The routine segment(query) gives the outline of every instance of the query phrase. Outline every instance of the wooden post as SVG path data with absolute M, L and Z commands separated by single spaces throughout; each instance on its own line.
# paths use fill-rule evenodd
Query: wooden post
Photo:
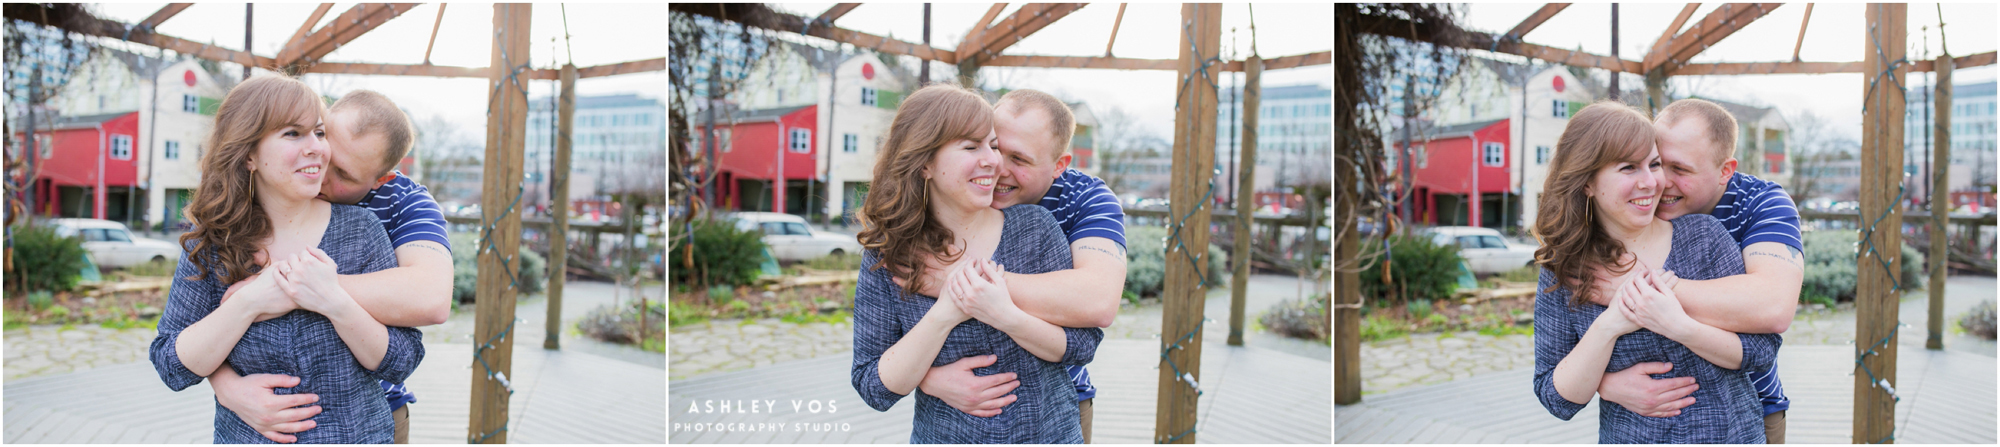
M 1891 390 L 1896 385 L 1897 335 L 1900 291 L 1895 287 L 1900 266 L 1902 210 L 1896 189 L 1903 182 L 1905 93 L 1898 85 L 1908 72 L 1907 65 L 1890 70 L 1892 62 L 1904 59 L 1907 4 L 1867 4 L 1864 46 L 1864 109 L 1861 160 L 1860 211 L 1862 227 L 1858 258 L 1856 341 L 1858 361 L 1854 371 L 1852 443 L 1893 442 L 1895 400 Z
M 469 443 L 507 443 L 508 404 L 512 391 L 510 380 L 515 312 L 519 271 L 520 214 L 516 200 L 521 191 L 527 106 L 525 66 L 529 61 L 530 4 L 494 4 L 493 41 L 488 90 L 490 94 L 483 176 L 482 208 L 484 216 L 478 255 L 475 336 L 475 357 L 471 367 Z
M 1208 194 L 1214 189 L 1214 152 L 1217 104 L 1217 79 L 1222 70 L 1219 58 L 1221 5 L 1212 4 L 1184 4 L 1181 8 L 1181 34 L 1175 41 L 1179 48 L 1176 117 L 1173 173 L 1170 192 L 1169 238 L 1167 242 L 1163 322 L 1154 443 L 1195 443 L 1205 296 L 1210 214 L 1202 208 L 1213 206 Z
M 1933 166 L 1945 172 L 1933 172 L 1932 177 L 1930 216 L 1930 248 L 1928 256 L 1930 275 L 1928 290 L 1929 299 L 1926 348 L 1933 350 L 1943 350 L 1942 338 L 1944 331 L 1944 284 L 1946 277 L 1946 266 L 1949 261 L 1949 250 L 1946 240 L 1948 229 L 1947 218 L 1951 208 L 1949 196 L 1950 117 L 1949 109 L 1953 103 L 1953 89 L 1950 84 L 1953 70 L 1953 61 L 1948 54 L 1937 57 L 1933 65 L 1937 80 L 1932 84 L 1935 95 L 1934 107 L 1936 115 L 1934 134 Z
M 546 330 L 544 349 L 560 350 L 561 308 L 566 280 L 569 200 L 569 183 L 568 174 L 571 169 L 572 134 L 575 102 L 576 67 L 572 64 L 564 64 L 560 74 L 560 89 L 558 109 L 558 136 L 552 168 L 551 229 Z
M 1242 171 L 1238 178 L 1237 203 L 1246 205 L 1237 207 L 1233 251 L 1231 257 L 1233 272 L 1231 284 L 1230 324 L 1227 344 L 1231 346 L 1243 346 L 1243 333 L 1248 279 L 1252 254 L 1250 238 L 1252 219 L 1255 209 L 1254 196 L 1257 129 L 1261 96 L 1261 82 L 1262 60 L 1260 56 L 1253 55 L 1245 61 L 1245 84 L 1242 89 L 1242 142 L 1240 166 Z
M 1645 77 L 1645 85 L 1649 99 L 1649 103 L 1645 110 L 1649 118 L 1657 119 L 1656 113 L 1667 105 L 1667 99 L 1664 92 L 1664 87 L 1667 77 L 1662 69 L 1656 69 L 1647 73 Z

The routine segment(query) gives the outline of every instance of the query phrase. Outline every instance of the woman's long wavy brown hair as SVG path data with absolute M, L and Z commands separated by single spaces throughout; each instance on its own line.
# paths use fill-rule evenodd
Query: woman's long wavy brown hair
M 254 77 L 235 86 L 220 104 L 201 159 L 201 180 L 183 214 L 195 227 L 178 239 L 184 247 L 193 242 L 188 259 L 196 264 L 198 273 L 190 280 L 199 280 L 213 274 L 225 283 L 233 283 L 250 276 L 255 265 L 255 254 L 273 231 L 269 218 L 255 197 L 255 176 L 248 168 L 262 138 L 308 117 L 316 121 L 325 116 L 325 101 L 307 85 L 290 77 L 269 75 Z M 214 261 L 222 271 L 211 272 L 207 266 Z
M 1594 279 L 1593 268 L 1604 268 L 1623 275 L 1629 268 L 1618 269 L 1618 260 L 1627 253 L 1626 249 L 1603 229 L 1587 188 L 1595 179 L 1597 171 L 1608 165 L 1625 161 L 1643 162 L 1655 142 L 1655 131 L 1650 121 L 1638 111 L 1621 103 L 1605 101 L 1587 106 L 1571 117 L 1557 144 L 1557 151 L 1549 167 L 1534 227 L 1534 235 L 1543 245 L 1535 251 L 1535 262 L 1555 276 L 1557 284 L 1544 292 L 1564 287 L 1572 291 L 1571 306 L 1579 306 L 1590 301 L 1595 288 L 1589 286 Z
M 976 92 L 956 85 L 936 84 L 917 90 L 899 105 L 887 138 L 879 150 L 869 191 L 857 216 L 864 228 L 856 235 L 863 247 L 878 252 L 880 262 L 867 268 L 887 269 L 893 276 L 907 279 L 904 289 L 913 294 L 924 287 L 925 258 L 933 257 L 947 264 L 955 261 L 964 251 L 952 252 L 954 234 L 940 223 L 930 210 L 929 186 L 922 173 L 931 164 L 940 148 L 961 140 L 984 141 L 992 129 L 994 116 L 991 106 Z

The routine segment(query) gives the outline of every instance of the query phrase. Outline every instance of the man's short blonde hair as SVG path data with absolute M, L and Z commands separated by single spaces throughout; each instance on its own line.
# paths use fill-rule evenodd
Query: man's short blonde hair
M 1069 153 L 1072 138 L 1076 127 L 1074 114 L 1064 102 L 1051 95 L 1037 90 L 1023 89 L 1011 91 L 999 99 L 996 110 L 1006 108 L 1017 114 L 1029 110 L 1041 110 L 1049 116 L 1048 130 L 1051 140 L 1057 146 L 1051 157 L 1057 158 Z
M 360 138 L 379 132 L 383 135 L 385 140 L 380 169 L 364 178 L 371 179 L 388 174 L 412 149 L 414 141 L 414 127 L 407 115 L 385 96 L 377 92 L 369 90 L 356 90 L 345 95 L 332 105 L 330 111 L 336 113 L 346 110 L 355 110 L 358 120 L 352 124 L 353 138 Z
M 1708 140 L 1712 147 L 1714 163 L 1719 166 L 1735 153 L 1735 147 L 1738 131 L 1738 123 L 1728 111 L 1716 103 L 1700 99 L 1690 98 L 1674 101 L 1660 111 L 1657 120 L 1661 125 L 1669 127 L 1682 120 L 1690 118 L 1700 119 L 1708 134 Z

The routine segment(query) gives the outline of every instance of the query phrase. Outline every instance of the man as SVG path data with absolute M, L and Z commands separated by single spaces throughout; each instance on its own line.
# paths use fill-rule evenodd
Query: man
M 996 148 L 1004 158 L 996 183 L 992 208 L 1001 209 L 1016 205 L 1035 204 L 1049 209 L 1070 241 L 1075 269 L 1032 275 L 1007 273 L 1007 289 L 1017 305 L 1026 312 L 1060 327 L 1108 327 L 1115 317 L 1124 284 L 1127 263 L 1122 212 L 1116 195 L 1099 179 L 1068 168 L 1072 158 L 1070 143 L 1075 127 L 1074 115 L 1060 99 L 1036 90 L 1015 90 L 1003 96 L 995 107 Z M 971 369 L 993 364 L 993 356 L 965 358 L 948 365 L 931 368 L 918 388 L 968 414 L 984 417 L 997 415 L 1016 398 L 1008 394 L 1019 385 L 1013 372 L 977 377 Z M 1090 441 L 1092 403 L 1096 390 L 1083 366 L 1072 366 L 1069 371 L 1077 389 L 1085 443 Z M 924 272 L 931 278 L 922 294 L 936 296 L 948 270 L 934 269 Z
M 330 175 L 325 176 L 319 198 L 337 204 L 355 204 L 369 209 L 377 215 L 394 244 L 399 267 L 368 274 L 340 276 L 339 283 L 375 319 L 388 326 L 417 327 L 443 323 L 450 315 L 453 266 L 443 213 L 427 189 L 392 169 L 412 149 L 415 131 L 407 116 L 382 94 L 360 89 L 346 95 L 333 105 L 325 121 L 329 150 L 327 164 Z M 319 406 L 300 407 L 317 401 L 315 394 L 276 395 L 272 388 L 297 386 L 299 378 L 265 373 L 241 377 L 225 363 L 209 378 L 219 402 L 273 442 L 288 443 L 297 440 L 292 434 L 314 428 Z M 395 442 L 407 443 L 409 430 L 407 403 L 415 403 L 415 396 L 401 384 L 381 382 L 396 421 Z M 225 300 L 249 279 L 225 292 Z
M 1802 242 L 1796 206 L 1780 185 L 1736 171 L 1735 147 L 1738 125 L 1732 116 L 1718 104 L 1698 99 L 1682 99 L 1661 110 L 1655 124 L 1665 183 L 1657 218 L 1667 221 L 1687 214 L 1708 213 L 1716 217 L 1740 244 L 1747 274 L 1702 281 L 1681 279 L 1673 288 L 1690 317 L 1709 325 L 1737 333 L 1783 333 L 1792 322 L 1803 278 Z M 1605 401 L 1617 403 L 1638 414 L 1656 417 L 1673 417 L 1694 401 L 1689 396 L 1698 385 L 1688 377 L 1654 380 L 1649 375 L 1672 371 L 1672 365 L 1654 362 L 1636 365 L 1623 371 L 1605 374 L 1598 391 Z M 1774 369 L 1769 371 L 1744 371 L 1758 390 L 1764 410 L 1768 443 L 1783 443 L 1788 399 Z M 1598 277 L 1596 300 L 1603 305 L 1617 287 L 1634 275 L 1617 278 Z

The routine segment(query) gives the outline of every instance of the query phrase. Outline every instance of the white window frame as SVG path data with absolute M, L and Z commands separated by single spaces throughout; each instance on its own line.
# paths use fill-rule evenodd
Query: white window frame
M 1551 148 L 1548 146 L 1536 146 L 1536 165 L 1546 165 L 1550 158 L 1551 154 Z
M 858 153 L 858 136 L 851 133 L 843 134 L 843 153 Z
M 1552 101 L 1552 117 L 1566 119 L 1569 117 L 1568 102 L 1558 99 Z
M 163 156 L 166 160 L 179 160 L 180 146 L 179 141 L 172 140 L 164 140 Z
M 186 113 L 199 113 L 199 100 L 195 95 L 183 93 L 182 110 Z
M 1499 167 L 1504 166 L 1505 156 L 1505 146 L 1497 142 L 1488 142 L 1483 144 L 1482 159 L 1484 165 L 1490 167 Z
M 110 147 L 107 153 L 111 159 L 118 160 L 129 160 L 132 158 L 133 146 L 132 148 L 133 141 L 132 137 L 128 135 L 118 135 L 114 134 L 109 137 Z
M 877 104 L 876 99 L 876 90 L 873 88 L 864 86 L 859 88 L 860 96 L 860 104 L 866 106 L 874 106 Z
M 794 128 L 789 130 L 790 140 L 789 148 L 792 153 L 810 153 L 811 148 L 810 144 L 812 135 L 811 129 L 801 128 Z

